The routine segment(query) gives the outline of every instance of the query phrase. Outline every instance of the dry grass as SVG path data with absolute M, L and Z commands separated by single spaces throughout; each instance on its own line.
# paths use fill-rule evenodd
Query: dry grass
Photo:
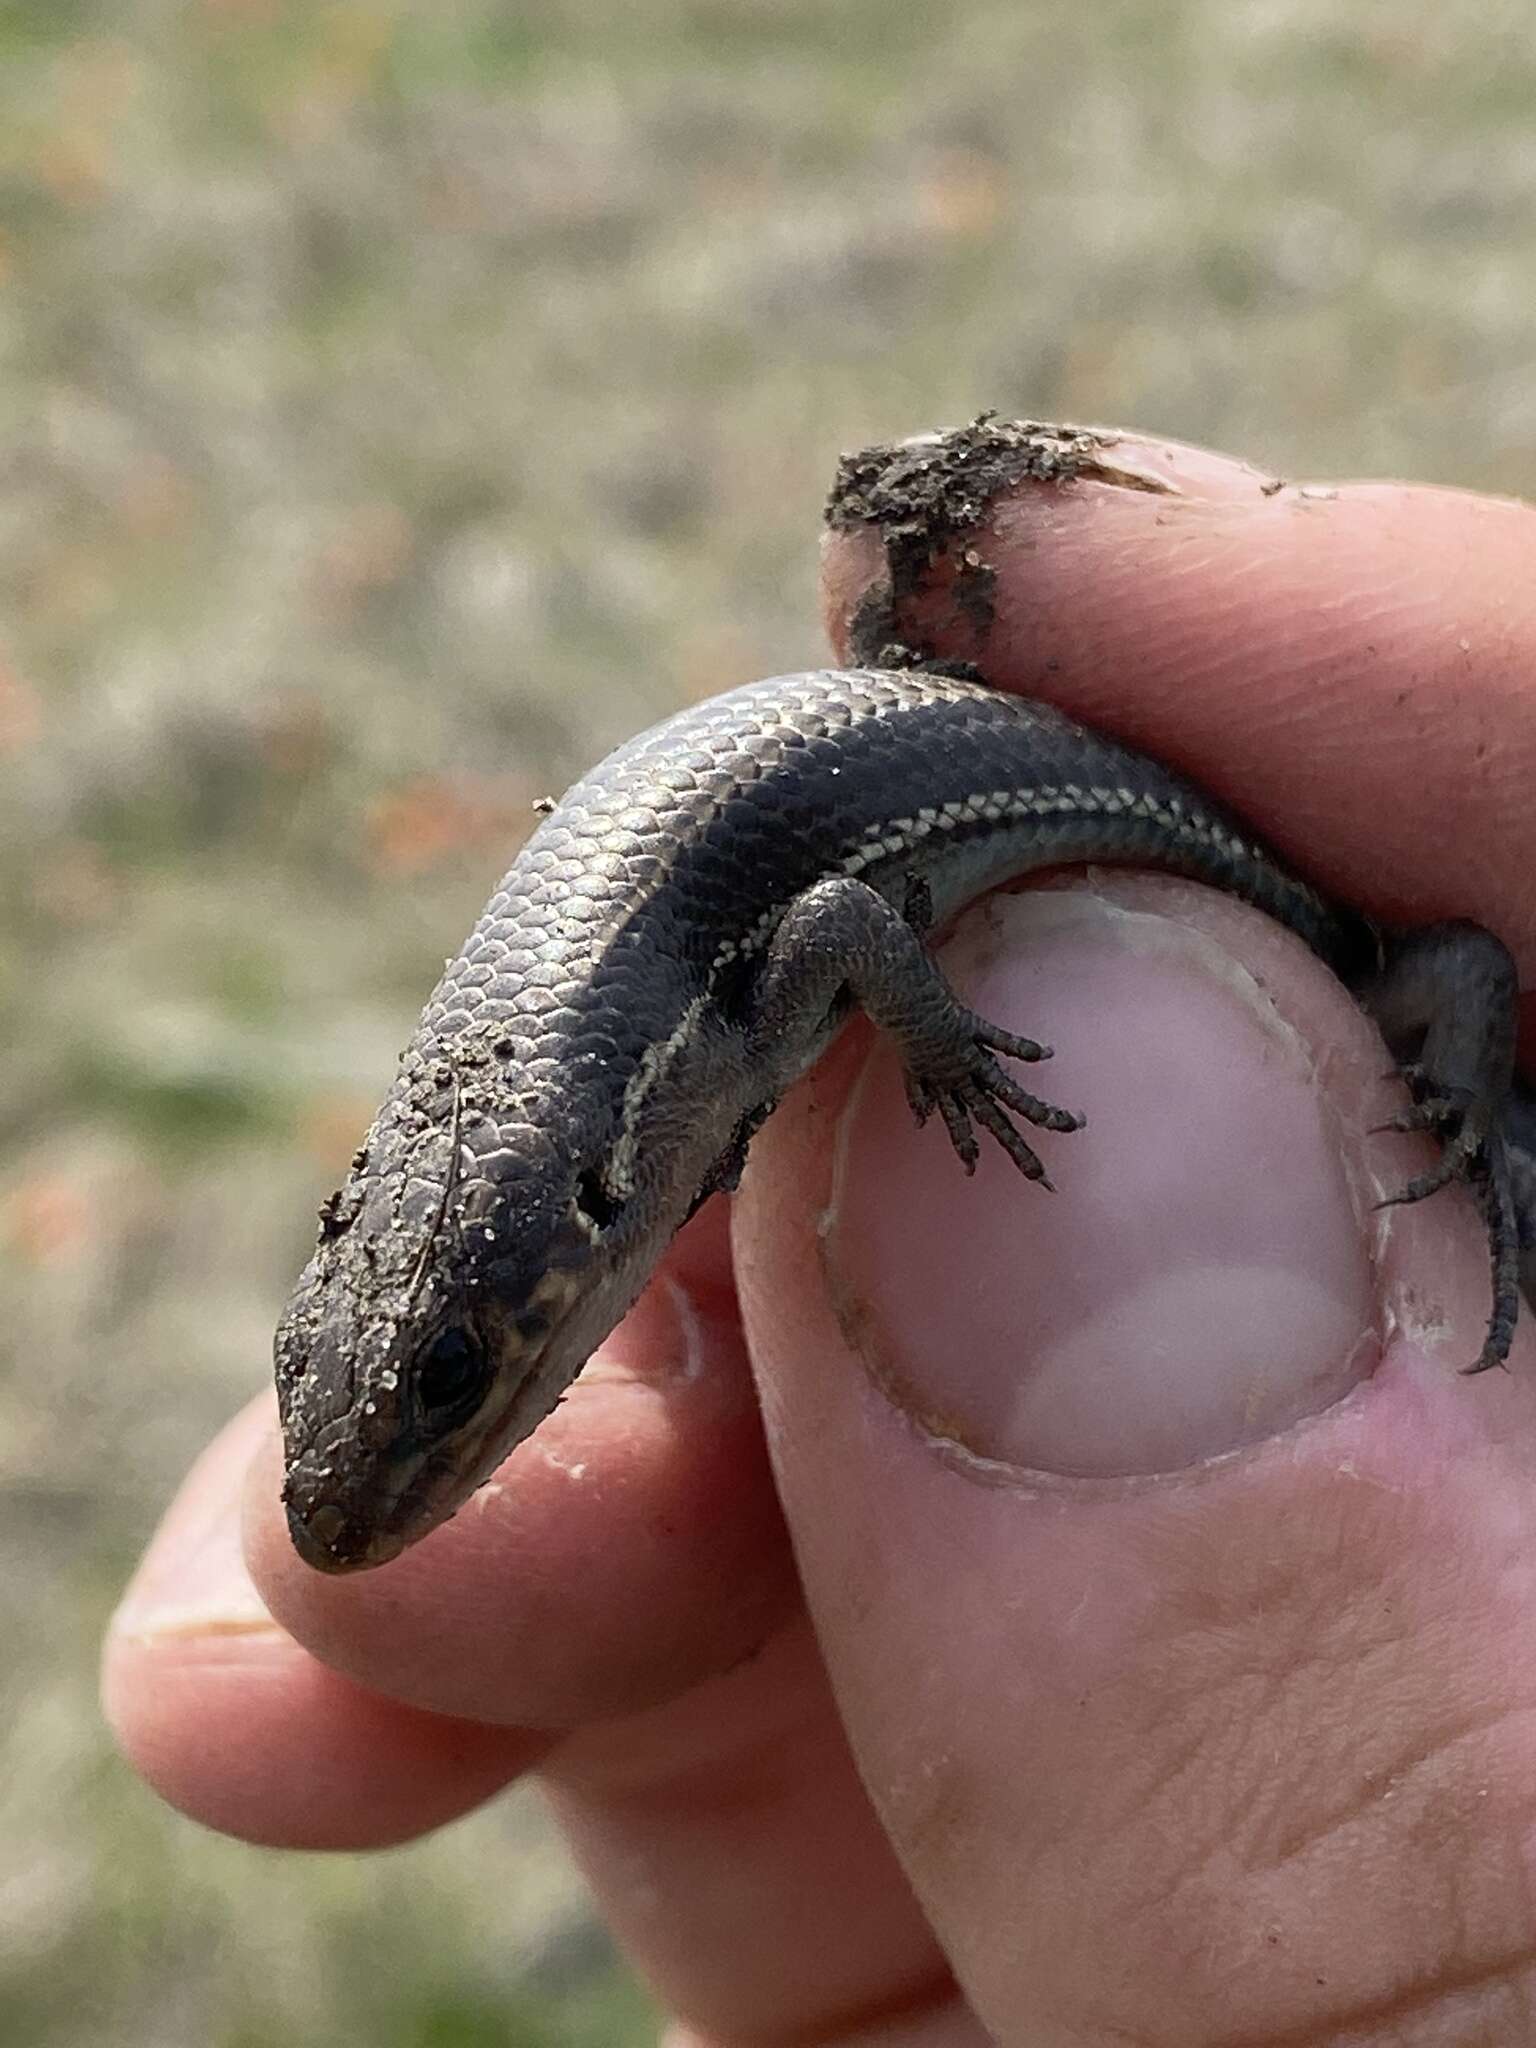
M 388 1860 L 277 1860 L 213 1840 L 158 1810 L 111 1758 L 93 1712 L 93 1639 L 136 1546 L 202 1436 L 264 1378 L 269 1330 L 322 1192 L 353 1143 L 435 969 L 470 920 L 536 795 L 674 701 L 816 656 L 812 562 L 819 501 L 839 447 L 998 408 L 1137 423 L 1237 447 L 1287 473 L 1391 470 L 1514 490 L 1532 469 L 1536 26 L 1514 3 L 1293 0 L 1000 0 L 939 10 L 840 0 L 658 0 L 653 4 L 232 0 L 0 0 L 0 1268 L 8 1285 L 0 1401 L 0 1618 L 7 1647 L 0 1788 L 0 2036 L 44 2048 L 465 2048 L 643 2039 L 641 2010 L 586 1929 L 568 1871 L 517 1800 Z

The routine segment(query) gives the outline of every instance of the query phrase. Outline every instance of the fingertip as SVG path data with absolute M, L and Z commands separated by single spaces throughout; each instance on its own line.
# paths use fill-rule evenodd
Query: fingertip
M 413 1838 L 474 1807 L 541 1753 L 543 1740 L 517 1730 L 476 1728 L 394 1705 L 326 1670 L 275 1621 L 245 1565 L 240 1503 L 247 1486 L 265 1509 L 260 1522 L 278 1524 L 276 1481 L 280 1472 L 271 1396 L 262 1396 L 228 1424 L 191 1469 L 109 1625 L 102 1658 L 101 1697 L 103 1715 L 127 1761 L 164 1800 L 205 1826 L 269 1847 L 374 1848 Z
M 323 1662 L 376 1691 L 435 1713 L 509 1725 L 564 1729 L 652 1706 L 749 1654 L 794 1605 L 794 1577 L 724 1264 L 724 1217 L 700 1216 L 678 1253 L 553 1413 L 449 1522 L 377 1570 L 335 1578 L 312 1570 L 294 1554 L 278 1504 L 280 1471 L 270 1450 L 254 1463 L 247 1491 L 247 1552 L 258 1588 L 281 1623 Z
M 835 515 L 823 545 L 823 602 L 830 638 L 842 657 L 859 656 L 857 625 L 880 600 L 883 635 L 935 656 L 974 661 L 994 685 L 1036 695 L 1168 762 L 1232 804 L 1315 881 L 1385 920 L 1407 923 L 1460 914 L 1488 923 L 1527 960 L 1536 950 L 1536 906 L 1522 879 L 1536 858 L 1536 814 L 1527 798 L 1536 774 L 1536 591 L 1527 570 L 1536 542 L 1536 510 L 1517 501 L 1402 483 L 1286 484 L 1230 458 L 1130 434 L 1109 436 L 1103 459 L 1081 466 L 989 467 L 971 428 L 942 438 L 956 459 L 947 494 L 920 477 L 865 499 L 866 517 Z
M 549 1744 L 541 1734 L 449 1720 L 386 1701 L 327 1670 L 275 1626 L 251 1625 L 239 1631 L 117 1637 L 107 1644 L 102 1673 L 102 1711 L 126 1760 L 163 1800 L 203 1826 L 261 1846 L 326 1850 L 372 1850 L 417 1838 L 473 1809 L 538 1760 Z
M 885 551 L 878 531 L 873 526 L 839 527 L 824 527 L 820 543 L 819 594 L 823 632 L 839 663 L 855 666 L 861 657 L 855 654 L 853 645 L 855 626 L 861 612 L 871 601 L 878 602 L 888 578 Z
M 1126 430 L 1004 420 L 989 414 L 962 428 L 917 435 L 844 455 L 831 494 L 822 538 L 820 587 L 824 628 L 840 659 L 869 660 L 877 639 L 904 640 L 926 652 L 980 660 L 985 653 L 993 681 L 1010 687 L 1006 650 L 992 645 L 987 623 L 992 597 L 965 572 L 1002 573 L 1001 600 L 1014 565 L 973 559 L 970 541 L 992 530 L 1013 506 L 1028 506 L 1051 531 L 1057 511 L 1068 532 L 1081 505 L 1122 495 L 1159 502 L 1247 505 L 1284 488 L 1273 476 L 1219 451 Z
M 251 1401 L 222 1429 L 190 1468 L 135 1570 L 109 1624 L 110 1639 L 187 1636 L 202 1632 L 221 1636 L 271 1626 L 271 1618 L 246 1569 L 241 1531 L 240 1500 L 252 1465 L 271 1470 L 275 1455 L 276 1415 L 274 1398 L 269 1392 Z

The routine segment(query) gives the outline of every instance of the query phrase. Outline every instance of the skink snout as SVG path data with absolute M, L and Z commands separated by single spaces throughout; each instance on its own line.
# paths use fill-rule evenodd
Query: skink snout
M 286 1512 L 291 1541 L 302 1560 L 313 1568 L 333 1575 L 364 1569 L 389 1561 L 404 1548 L 402 1538 L 368 1527 L 365 1523 L 349 1517 L 335 1502 L 323 1502 L 307 1508 L 290 1500 Z

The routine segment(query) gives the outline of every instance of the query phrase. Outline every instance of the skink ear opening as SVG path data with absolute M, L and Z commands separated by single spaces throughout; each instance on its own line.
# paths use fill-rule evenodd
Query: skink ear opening
M 617 1222 L 623 1211 L 624 1205 L 621 1199 L 613 1195 L 596 1169 L 583 1169 L 577 1180 L 575 1196 L 578 1209 L 585 1220 L 597 1231 L 607 1230 Z

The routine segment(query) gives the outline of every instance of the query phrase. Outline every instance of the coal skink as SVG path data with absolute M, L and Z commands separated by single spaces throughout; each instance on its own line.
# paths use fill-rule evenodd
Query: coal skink
M 1469 922 L 1389 932 L 1299 881 L 1228 813 L 1160 765 L 1037 704 L 962 674 L 916 668 L 812 671 L 764 680 L 684 711 L 626 744 L 568 792 L 527 842 L 437 988 L 344 1185 L 322 1206 L 319 1242 L 276 1334 L 275 1365 L 286 1452 L 285 1504 L 296 1548 L 317 1569 L 340 1571 L 380 1564 L 448 1517 L 542 1419 L 634 1300 L 680 1226 L 710 1193 L 735 1186 L 753 1133 L 856 1008 L 899 1046 L 914 1113 L 940 1116 L 967 1170 L 982 1140 L 999 1144 L 1028 1180 L 1044 1178 L 1032 1133 L 1072 1131 L 1080 1120 L 1029 1091 L 1012 1062 L 1036 1062 L 1046 1050 L 973 1014 L 952 993 L 924 942 L 925 930 L 989 887 L 1046 867 L 1113 862 L 1173 872 L 1229 891 L 1298 933 L 1375 1017 L 1408 1086 L 1398 1127 L 1432 1134 L 1439 1163 L 1400 1192 L 1409 1201 L 1462 1182 L 1478 1200 L 1489 1234 L 1493 1303 L 1477 1370 L 1503 1361 L 1536 1259 L 1536 1097 L 1513 1078 L 1517 980 L 1500 940 Z

